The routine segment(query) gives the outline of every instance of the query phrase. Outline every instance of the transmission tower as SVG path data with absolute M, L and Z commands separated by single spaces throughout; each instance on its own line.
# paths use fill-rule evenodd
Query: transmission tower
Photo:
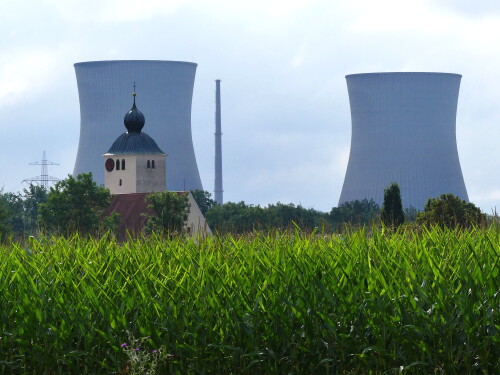
M 47 165 L 58 165 L 60 164 L 46 160 L 46 154 L 44 150 L 43 157 L 41 162 L 30 163 L 30 165 L 34 165 L 41 166 L 41 175 L 26 179 L 21 182 L 31 183 L 29 184 L 35 183 L 40 186 L 41 186 L 46 190 L 48 190 L 49 182 L 55 182 L 60 180 L 55 177 L 48 175 L 48 170 Z

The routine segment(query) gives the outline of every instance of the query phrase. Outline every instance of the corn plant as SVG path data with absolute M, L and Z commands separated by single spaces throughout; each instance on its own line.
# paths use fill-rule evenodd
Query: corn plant
M 146 352 L 162 347 L 169 356 L 158 361 L 157 374 L 389 374 L 393 373 L 494 374 L 500 366 L 500 243 L 498 229 L 456 231 L 436 229 L 358 232 L 330 236 L 297 232 L 255 233 L 239 237 L 217 236 L 201 240 L 152 236 L 120 243 L 107 236 L 97 239 L 73 237 L 32 238 L 25 244 L 13 243 L 0 248 L 0 374 L 127 374 L 130 357 L 121 346 L 130 337 L 149 337 L 140 345 Z

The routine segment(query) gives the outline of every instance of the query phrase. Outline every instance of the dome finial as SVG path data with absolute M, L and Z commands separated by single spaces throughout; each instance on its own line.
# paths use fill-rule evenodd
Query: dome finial
M 136 98 L 136 91 L 135 93 L 136 85 L 134 81 L 133 87 L 134 91 L 133 92 L 133 105 L 130 111 L 128 111 L 124 118 L 124 124 L 128 132 L 140 133 L 144 125 L 145 121 L 144 115 L 137 109 L 135 100 Z

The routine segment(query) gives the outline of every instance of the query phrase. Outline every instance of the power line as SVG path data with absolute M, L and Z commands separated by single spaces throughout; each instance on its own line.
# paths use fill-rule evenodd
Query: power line
M 41 186 L 46 190 L 48 190 L 49 183 L 58 181 L 61 179 L 48 175 L 48 167 L 46 166 L 53 165 L 60 165 L 57 163 L 46 160 L 46 154 L 44 150 L 43 157 L 41 162 L 30 163 L 30 165 L 34 165 L 41 166 L 41 175 L 26 179 L 21 182 L 31 183 L 29 184 L 35 183 L 40 186 Z

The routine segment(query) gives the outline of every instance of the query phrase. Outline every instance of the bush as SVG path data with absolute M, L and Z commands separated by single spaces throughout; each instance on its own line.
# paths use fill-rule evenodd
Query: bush
M 108 189 L 97 185 L 93 179 L 91 173 L 86 174 L 82 173 L 75 178 L 70 175 L 66 179 L 59 181 L 52 187 L 48 193 L 46 202 L 39 205 L 39 214 L 40 224 L 42 228 L 51 232 L 68 234 L 76 232 L 84 234 L 96 234 L 102 227 L 103 223 L 106 223 L 105 214 L 105 210 L 109 207 L 111 200 L 111 195 Z
M 168 191 L 162 191 L 164 192 L 153 193 L 146 196 L 146 202 L 148 202 L 148 208 L 153 211 L 154 215 L 147 215 L 147 221 L 144 230 L 148 233 L 154 232 L 173 233 L 180 233 L 183 231 L 190 211 L 187 193 L 180 193 Z
M 437 198 L 432 198 L 427 201 L 424 211 L 417 215 L 417 222 L 422 225 L 428 226 L 436 225 L 442 228 L 470 228 L 474 226 L 484 226 L 486 223 L 486 215 L 477 207 L 473 203 L 469 203 L 452 194 L 444 194 Z
M 342 203 L 337 207 L 332 208 L 332 209 L 328 216 L 328 220 L 336 230 L 340 229 L 343 224 L 360 225 L 360 226 L 367 225 L 376 220 L 377 220 L 380 213 L 380 208 L 373 199 L 370 200 L 365 199 L 361 200 L 356 200 Z

